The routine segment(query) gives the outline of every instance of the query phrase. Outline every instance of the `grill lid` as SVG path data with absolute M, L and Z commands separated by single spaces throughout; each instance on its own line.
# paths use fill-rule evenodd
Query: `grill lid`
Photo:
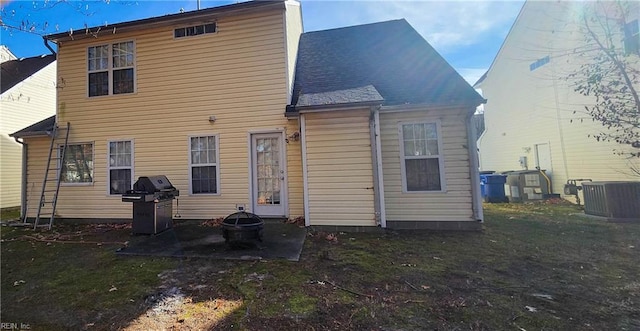
M 133 191 L 151 193 L 173 191 L 177 189 L 173 186 L 165 175 L 158 175 L 156 176 L 140 176 L 133 186 Z

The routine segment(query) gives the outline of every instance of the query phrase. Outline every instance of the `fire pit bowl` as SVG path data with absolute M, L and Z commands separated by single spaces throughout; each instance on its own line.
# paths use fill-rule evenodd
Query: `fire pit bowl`
M 236 212 L 226 217 L 222 223 L 222 234 L 226 243 L 235 242 L 243 242 L 255 240 L 262 242 L 263 236 L 264 221 L 259 216 L 252 213 L 244 212 Z

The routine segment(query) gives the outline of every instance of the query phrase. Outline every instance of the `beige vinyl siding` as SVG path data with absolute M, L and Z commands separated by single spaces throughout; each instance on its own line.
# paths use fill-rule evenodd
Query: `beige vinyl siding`
M 31 137 L 24 140 L 28 143 L 27 170 L 27 178 L 28 182 L 26 196 L 27 194 L 27 217 L 35 217 L 37 212 L 42 187 L 46 164 L 45 160 L 46 160 L 50 144 L 50 138 L 46 137 Z M 44 208 L 49 208 L 42 211 L 50 214 L 50 204 L 46 204 Z
M 287 102 L 290 103 L 291 99 L 291 94 L 293 89 L 296 61 L 297 61 L 298 47 L 300 36 L 303 32 L 301 6 L 299 2 L 287 1 L 286 4 L 286 25 L 287 59 L 287 69 L 288 95 Z
M 287 144 L 287 178 L 288 182 L 289 208 L 289 216 L 293 218 L 304 215 L 304 210 L 302 162 L 302 158 L 301 141 L 298 134 L 297 140 L 289 137 L 289 141 Z M 285 130 L 286 136 L 290 137 L 295 133 L 300 133 L 300 128 L 298 119 L 292 119 L 287 122 L 286 132 Z
M 295 121 L 288 121 L 284 116 L 287 94 L 283 10 L 274 10 L 257 14 L 218 18 L 218 33 L 174 39 L 172 27 L 154 29 L 65 43 L 59 49 L 59 77 L 64 80 L 64 88 L 59 90 L 59 123 L 71 122 L 70 142 L 94 142 L 94 182 L 87 186 L 62 186 L 57 214 L 66 218 L 130 218 L 132 206 L 116 196 L 108 196 L 107 177 L 107 142 L 111 140 L 133 140 L 135 145 L 134 164 L 134 177 L 163 174 L 180 190 L 179 211 L 183 219 L 204 219 L 225 216 L 235 211 L 236 203 L 251 206 L 249 199 L 249 160 L 248 131 L 293 132 L 298 130 Z M 135 65 L 136 93 L 87 98 L 86 52 L 88 46 L 128 40 L 135 41 Z M 219 153 L 220 195 L 189 195 L 189 136 L 217 135 L 219 139 Z M 300 142 L 287 144 L 289 186 L 292 194 L 301 190 Z M 301 197 L 296 197 L 288 204 L 295 216 L 302 216 Z M 41 163 L 47 154 L 38 154 Z M 215 122 L 209 122 L 209 116 L 215 116 Z
M 22 160 L 22 146 L 8 135 L 55 114 L 56 94 L 55 82 L 56 62 L 53 62 L 3 93 L 0 100 L 0 208 L 19 206 L 21 202 Z
M 553 193 L 563 194 L 563 187 L 568 179 L 590 178 L 597 181 L 638 180 L 638 176 L 632 173 L 631 168 L 640 169 L 640 159 L 616 155 L 613 150 L 631 148 L 612 142 L 600 142 L 589 136 L 607 130 L 584 113 L 584 105 L 594 101 L 574 92 L 574 87 L 565 79 L 567 74 L 581 65 L 579 58 L 566 51 L 576 49 L 583 38 L 576 38 L 578 25 L 566 22 L 567 17 L 572 17 L 571 8 L 579 8 L 560 3 L 551 5 L 547 3 L 527 2 L 520 17 L 514 26 L 481 87 L 484 96 L 489 102 L 484 106 L 486 130 L 478 141 L 481 169 L 499 171 L 522 170 L 518 158 L 526 156 L 528 169 L 533 170 L 536 165 L 535 145 L 547 143 L 550 149 L 551 163 L 551 175 Z M 545 56 L 550 56 L 550 62 L 532 71 L 528 65 Z M 638 18 L 638 10 L 630 10 Z
M 372 161 L 369 122 L 369 109 L 365 110 L 340 111 L 321 113 L 313 113 L 305 114 L 305 128 L 309 214 L 310 225 L 376 226 L 375 216 Z
M 426 110 L 422 111 L 386 112 L 380 112 L 381 143 L 386 219 L 390 221 L 473 221 L 472 214 L 472 202 L 468 152 L 466 148 L 467 143 L 464 119 L 464 110 L 447 109 L 439 110 Z M 404 122 L 434 122 L 440 120 L 444 163 L 445 182 L 446 192 L 416 192 L 402 193 L 401 161 L 400 156 L 400 142 L 398 132 L 398 124 Z

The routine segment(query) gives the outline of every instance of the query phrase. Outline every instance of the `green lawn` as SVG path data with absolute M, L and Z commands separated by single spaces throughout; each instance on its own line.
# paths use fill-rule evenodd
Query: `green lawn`
M 38 241 L 26 237 L 53 235 L 21 228 L 2 227 L 1 262 L 2 322 L 28 323 L 35 330 L 76 329 L 104 330 L 111 329 L 214 329 L 259 330 L 303 329 L 308 330 L 501 330 L 640 330 L 640 224 L 616 224 L 575 216 L 580 211 L 571 204 L 537 204 L 498 204 L 485 206 L 485 230 L 479 233 L 400 231 L 390 231 L 384 234 L 337 233 L 337 242 L 327 240 L 327 233 L 311 233 L 306 242 L 300 262 L 277 261 L 239 262 L 204 260 L 115 257 L 116 242 L 130 240 L 129 229 L 83 226 L 54 228 L 59 240 L 72 240 L 78 244 Z M 178 291 L 174 301 L 158 306 L 159 298 Z

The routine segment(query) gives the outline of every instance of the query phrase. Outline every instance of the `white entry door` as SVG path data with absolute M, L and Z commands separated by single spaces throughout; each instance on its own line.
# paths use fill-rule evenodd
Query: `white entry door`
M 285 174 L 284 150 L 282 135 L 281 133 L 269 133 L 267 134 L 252 134 L 251 145 L 252 154 L 251 156 L 252 162 L 252 212 L 260 216 L 285 216 L 286 191 Z
M 545 143 L 543 144 L 536 144 L 535 146 L 536 166 L 543 170 L 546 170 L 546 174 L 551 177 L 552 171 L 551 156 L 549 144 Z

